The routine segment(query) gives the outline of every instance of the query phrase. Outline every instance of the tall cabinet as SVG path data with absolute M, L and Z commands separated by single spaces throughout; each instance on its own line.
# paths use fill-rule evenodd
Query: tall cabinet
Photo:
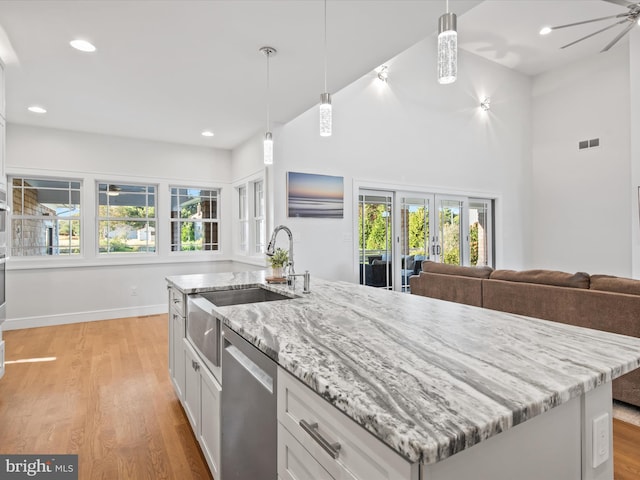
M 0 189 L 6 191 L 5 153 L 5 128 L 6 124 L 5 101 L 5 81 L 4 64 L 0 60 Z M 4 358 L 5 345 L 2 336 L 2 324 L 4 320 L 4 313 L 0 319 L 0 379 L 4 374 Z M 5 265 L 3 265 L 0 274 L 3 276 L 0 288 L 5 288 L 5 281 L 4 277 L 6 270 Z M 3 294 L 1 299 L 5 299 L 5 295 Z M 6 224 L 5 228 L 9 226 Z

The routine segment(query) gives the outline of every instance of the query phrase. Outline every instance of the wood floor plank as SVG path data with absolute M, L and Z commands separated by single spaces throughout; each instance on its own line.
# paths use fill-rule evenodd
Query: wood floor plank
M 172 387 L 168 375 L 167 315 L 152 316 L 64 325 L 4 332 L 7 362 L 5 376 L 0 383 L 0 453 L 5 454 L 75 453 L 79 455 L 79 479 L 151 479 L 211 479 L 207 466 Z
M 94 480 L 130 479 L 135 480 L 211 479 L 206 463 L 170 382 L 168 372 L 167 315 L 158 315 L 10 331 L 4 332 L 7 361 L 30 360 L 22 363 L 8 363 L 0 387 L 0 454 L 74 453 L 79 455 L 79 478 Z M 614 419 L 614 480 L 640 480 L 640 427 Z

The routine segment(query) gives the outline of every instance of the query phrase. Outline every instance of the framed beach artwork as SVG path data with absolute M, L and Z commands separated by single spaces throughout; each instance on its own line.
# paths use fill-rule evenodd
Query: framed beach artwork
M 292 172 L 287 172 L 287 205 L 288 217 L 331 218 L 344 218 L 344 181 L 343 177 Z

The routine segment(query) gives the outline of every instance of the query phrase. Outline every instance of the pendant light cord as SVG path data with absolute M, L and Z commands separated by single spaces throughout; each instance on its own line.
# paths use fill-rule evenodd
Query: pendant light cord
M 270 51 L 266 51 L 267 63 L 267 116 L 267 131 L 270 131 L 270 117 L 269 115 L 270 109 L 270 65 L 269 61 L 270 57 Z
M 328 92 L 327 87 L 327 0 L 324 0 L 324 92 L 326 93 Z

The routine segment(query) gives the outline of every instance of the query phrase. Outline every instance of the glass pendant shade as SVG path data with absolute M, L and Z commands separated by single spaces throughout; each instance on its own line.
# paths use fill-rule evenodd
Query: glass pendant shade
M 264 140 L 264 165 L 273 165 L 273 141 L 271 132 L 266 132 Z
M 327 136 L 331 136 L 332 132 L 332 112 L 331 97 L 329 93 L 322 93 L 321 96 L 321 102 L 319 110 L 320 118 L 320 135 L 325 137 Z
M 446 13 L 440 17 L 439 21 L 438 48 L 438 60 L 437 64 L 438 68 L 438 82 L 441 84 L 447 84 L 452 83 L 456 80 L 457 72 L 457 48 L 456 15 L 453 13 Z

